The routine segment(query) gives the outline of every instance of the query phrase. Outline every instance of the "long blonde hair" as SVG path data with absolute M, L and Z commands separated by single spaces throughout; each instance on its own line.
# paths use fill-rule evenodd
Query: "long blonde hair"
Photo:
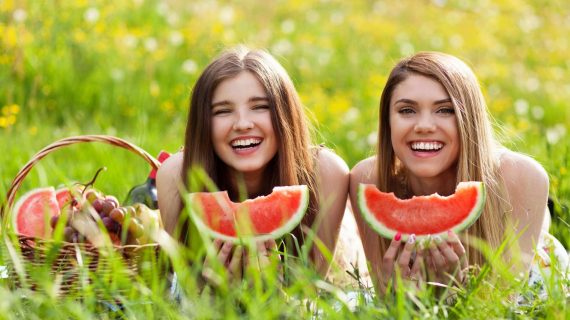
M 485 101 L 476 77 L 470 68 L 462 61 L 454 56 L 437 52 L 420 52 L 399 62 L 391 72 L 381 96 L 380 105 L 378 148 L 377 152 L 378 188 L 385 192 L 394 192 L 399 196 L 405 196 L 404 183 L 406 171 L 396 157 L 391 142 L 391 132 L 389 118 L 390 103 L 393 92 L 397 86 L 411 75 L 421 75 L 433 79 L 442 85 L 451 99 L 456 115 L 460 144 L 460 149 L 457 165 L 456 183 L 463 181 L 483 181 L 487 190 L 487 198 L 484 210 L 480 218 L 466 231 L 469 236 L 464 242 L 469 256 L 470 264 L 481 264 L 485 261 L 481 252 L 470 247 L 471 236 L 485 240 L 491 247 L 497 248 L 503 240 L 506 212 L 510 210 L 510 206 L 506 200 L 504 185 L 499 172 L 499 153 L 500 145 L 494 137 L 493 130 Z M 380 240 L 382 253 L 386 249 L 388 244 L 385 240 Z

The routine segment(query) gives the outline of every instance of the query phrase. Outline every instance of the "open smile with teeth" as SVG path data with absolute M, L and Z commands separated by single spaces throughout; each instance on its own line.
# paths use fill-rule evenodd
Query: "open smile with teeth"
M 260 138 L 248 138 L 246 139 L 240 139 L 232 140 L 230 144 L 232 148 L 241 149 L 252 148 L 257 146 L 262 143 L 262 139 Z
M 432 152 L 438 151 L 444 147 L 443 143 L 435 141 L 431 142 L 412 142 L 411 144 L 411 148 L 413 151 L 417 151 Z

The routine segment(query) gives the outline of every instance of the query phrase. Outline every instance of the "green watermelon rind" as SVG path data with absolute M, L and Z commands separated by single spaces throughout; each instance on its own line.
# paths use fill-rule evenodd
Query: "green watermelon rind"
M 17 234 L 21 234 L 21 233 L 18 227 L 18 213 L 23 205 L 30 196 L 39 193 L 47 191 L 51 193 L 55 196 L 55 188 L 51 186 L 48 187 L 38 188 L 29 191 L 20 197 L 16 203 L 11 211 L 11 227 Z
M 468 228 L 479 218 L 483 211 L 486 197 L 486 188 L 482 182 L 472 181 L 467 182 L 460 182 L 456 188 L 456 192 L 463 188 L 468 188 L 475 186 L 478 191 L 478 196 L 476 201 L 468 216 L 460 223 L 451 228 L 454 233 L 458 233 Z M 358 205 L 362 216 L 371 228 L 380 235 L 385 238 L 392 239 L 396 235 L 397 231 L 387 227 L 376 219 L 373 213 L 368 210 L 365 197 L 365 189 L 370 186 L 377 187 L 370 184 L 360 184 L 358 190 Z M 447 229 L 440 232 L 428 235 L 415 235 L 417 241 L 421 241 L 426 240 L 431 237 L 438 236 L 443 239 L 447 239 Z M 410 234 L 402 234 L 401 241 L 406 241 L 409 235 Z
M 295 189 L 299 189 L 301 194 L 301 198 L 299 206 L 295 213 L 291 217 L 284 225 L 270 233 L 254 236 L 242 236 L 234 237 L 223 234 L 213 230 L 202 221 L 201 214 L 195 207 L 197 193 L 189 193 L 186 198 L 187 204 L 192 221 L 193 221 L 198 229 L 203 231 L 212 238 L 227 241 L 234 243 L 239 243 L 246 242 L 246 240 L 252 240 L 256 242 L 261 241 L 265 241 L 273 239 L 278 239 L 290 232 L 300 223 L 308 207 L 309 201 L 309 188 L 305 185 L 296 185 L 294 186 L 279 186 L 273 188 L 272 192 L 280 192 L 280 190 Z

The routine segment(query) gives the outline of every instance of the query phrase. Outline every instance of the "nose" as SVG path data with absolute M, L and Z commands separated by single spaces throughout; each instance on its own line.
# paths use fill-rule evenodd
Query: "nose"
M 436 127 L 435 121 L 430 113 L 424 113 L 419 117 L 417 122 L 414 128 L 415 132 L 420 133 L 427 133 L 435 131 Z
M 250 117 L 248 116 L 247 112 L 237 112 L 236 114 L 236 118 L 233 125 L 233 129 L 237 131 L 240 131 L 252 129 L 254 126 L 254 124 Z

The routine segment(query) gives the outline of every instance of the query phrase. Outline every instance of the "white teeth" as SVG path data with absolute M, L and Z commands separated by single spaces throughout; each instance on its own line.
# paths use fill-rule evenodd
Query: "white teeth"
M 443 144 L 439 142 L 415 142 L 411 144 L 412 149 L 415 150 L 438 150 L 442 148 L 443 146 Z
M 238 147 L 238 146 L 242 147 L 249 146 L 255 144 L 257 144 L 261 142 L 261 139 L 257 138 L 251 138 L 247 139 L 235 140 L 231 142 L 231 146 L 234 147 Z

